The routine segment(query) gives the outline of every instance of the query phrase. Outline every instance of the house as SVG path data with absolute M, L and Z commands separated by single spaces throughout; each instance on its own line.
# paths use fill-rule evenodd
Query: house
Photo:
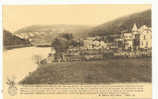
M 95 39 L 88 39 L 84 40 L 84 47 L 87 49 L 98 49 L 107 48 L 107 44 L 103 41 L 99 40 L 101 41 L 99 41 Z
M 121 34 L 124 44 L 124 49 L 126 50 L 134 48 L 133 47 L 133 34 L 129 32 L 126 32 Z
M 135 49 L 133 50 L 140 49 L 151 49 L 152 47 L 152 32 L 151 28 L 146 26 L 147 25 L 144 25 L 139 28 L 137 28 L 136 24 L 134 24 L 132 29 L 131 32 L 124 32 L 121 34 L 122 40 L 123 38 L 124 48 L 126 50 L 130 50 L 128 49 L 132 50 Z
M 86 49 L 92 49 L 93 41 L 94 40 L 89 39 L 91 40 L 85 39 L 87 40 L 83 40 L 83 43 L 85 44 L 83 44 Z
M 123 39 L 121 38 L 116 38 L 114 39 L 115 47 L 118 49 L 122 49 L 124 45 Z
M 140 34 L 140 39 L 139 37 L 140 43 L 139 48 L 142 49 L 151 49 L 152 47 L 152 32 L 151 28 L 146 26 L 147 25 L 143 25 L 143 26 L 138 29 L 140 30 L 138 30 Z

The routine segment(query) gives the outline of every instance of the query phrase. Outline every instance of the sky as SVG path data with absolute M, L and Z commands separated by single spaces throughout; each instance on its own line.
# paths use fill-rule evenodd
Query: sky
M 126 5 L 128 4 L 120 5 L 121 4 L 113 5 L 108 4 L 96 5 L 92 4 L 86 5 L 87 4 L 83 5 L 84 4 L 80 5 L 22 5 L 5 5 L 2 7 L 3 13 L 2 11 L 3 28 L 8 30 L 11 32 L 13 32 L 21 28 L 32 25 L 47 25 L 58 24 L 85 25 L 95 26 L 110 21 L 119 17 L 125 16 L 130 14 L 144 11 L 148 9 L 151 9 L 151 5 L 149 4 L 140 4 Z

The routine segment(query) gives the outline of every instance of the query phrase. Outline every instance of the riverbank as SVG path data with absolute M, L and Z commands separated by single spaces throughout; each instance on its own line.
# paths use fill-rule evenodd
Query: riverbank
M 10 50 L 14 49 L 19 48 L 32 47 L 32 45 L 31 44 L 23 45 L 25 44 L 21 44 L 17 45 L 4 45 L 4 49 L 6 50 Z
M 129 83 L 134 82 L 132 83 L 139 82 L 151 82 L 151 68 L 152 70 L 151 58 L 141 58 L 137 59 L 108 59 L 103 61 L 99 61 L 79 62 L 73 62 L 57 63 L 53 63 L 41 65 L 37 70 L 33 72 L 22 81 L 20 82 L 23 84 L 96 84 L 115 83 Z
M 33 47 L 23 47 L 21 48 L 17 48 L 9 50 L 4 50 L 3 53 L 3 66 L 4 74 L 3 72 L 4 76 L 4 80 L 5 82 L 7 78 L 10 78 L 14 76 L 16 78 L 16 82 L 18 82 L 22 80 L 25 76 L 29 75 L 29 72 L 32 72 L 36 70 L 38 66 L 33 58 L 36 55 L 40 56 L 43 59 L 47 57 L 49 52 L 50 52 L 50 48 L 49 47 L 45 48 Z

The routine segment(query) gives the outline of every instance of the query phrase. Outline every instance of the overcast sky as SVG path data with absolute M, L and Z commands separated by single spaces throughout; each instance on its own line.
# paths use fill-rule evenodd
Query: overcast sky
M 61 24 L 70 24 L 85 25 L 89 25 L 93 26 L 98 25 L 117 18 L 123 16 L 138 12 L 144 11 L 151 8 L 151 5 L 111 5 L 107 4 L 109 5 L 57 5 L 33 6 L 3 6 L 3 27 L 8 30 L 12 32 L 16 31 L 16 30 L 26 26 L 34 25 L 38 24 L 42 25 Z

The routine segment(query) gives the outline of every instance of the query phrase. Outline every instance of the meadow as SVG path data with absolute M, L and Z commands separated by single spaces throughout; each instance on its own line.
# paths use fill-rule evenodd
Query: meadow
M 81 61 L 71 62 L 55 63 L 40 65 L 35 71 L 31 73 L 20 82 L 22 84 L 97 84 L 116 83 L 130 83 L 151 82 L 152 78 L 152 67 L 151 58 L 135 58 L 133 59 L 128 58 L 124 59 L 109 59 L 98 61 L 89 61 L 79 62 Z

